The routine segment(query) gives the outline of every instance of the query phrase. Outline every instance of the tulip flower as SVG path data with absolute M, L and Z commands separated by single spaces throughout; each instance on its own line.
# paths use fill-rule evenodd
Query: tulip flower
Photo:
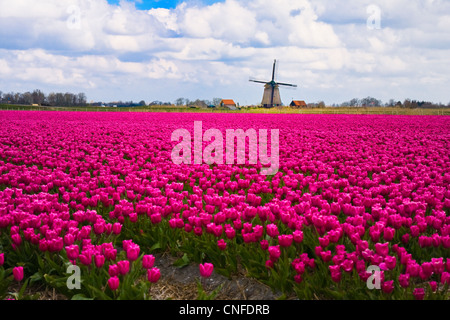
M 266 231 L 269 236 L 273 238 L 279 235 L 279 233 L 277 225 L 273 224 L 268 224 L 266 227 Z
M 123 224 L 118 223 L 114 223 L 112 226 L 112 232 L 116 235 L 120 234 L 121 233 L 122 225 Z
M 268 269 L 272 269 L 274 266 L 274 264 L 272 260 L 267 260 L 265 263 L 265 267 Z
M 117 264 L 119 271 L 119 272 L 121 275 L 125 275 L 129 272 L 130 268 L 130 262 L 127 260 L 121 260 L 123 261 L 118 261 Z
M 266 250 L 268 250 L 269 244 L 270 243 L 266 240 L 261 240 L 260 243 L 261 249 L 265 251 Z
M 116 276 L 111 277 L 108 281 L 108 285 L 109 287 L 112 291 L 116 291 L 118 289 L 120 282 L 119 278 Z
M 110 276 L 111 277 L 118 276 L 119 274 L 119 269 L 118 265 L 114 264 L 112 265 L 110 265 L 109 268 L 108 272 Z
M 15 281 L 19 282 L 23 280 L 24 276 L 24 271 L 22 266 L 18 266 L 20 267 L 14 267 L 13 270 L 13 276 L 15 280 Z
M 279 258 L 281 255 L 280 247 L 279 245 L 277 246 L 270 246 L 268 249 L 269 254 L 270 258 L 271 261 L 276 262 Z
M 155 258 L 153 255 L 144 255 L 143 257 L 142 264 L 144 269 L 149 269 L 153 267 L 154 266 Z
M 159 269 L 157 268 L 147 269 L 147 278 L 149 282 L 154 283 L 158 282 L 158 281 L 160 278 L 161 274 Z
M 293 235 L 280 235 L 282 236 L 278 236 L 278 240 L 281 247 L 290 247 L 292 245 L 293 241 Z
M 415 288 L 413 292 L 413 295 L 416 300 L 423 300 L 425 296 L 425 292 L 424 288 Z
M 224 251 L 226 249 L 227 243 L 223 240 L 225 239 L 220 239 L 218 242 L 218 246 L 220 250 Z
M 381 284 L 381 288 L 384 293 L 391 294 L 394 289 L 394 281 L 392 280 L 384 282 Z
M 102 255 L 99 254 L 94 256 L 94 262 L 97 268 L 101 268 L 104 265 L 105 261 L 105 257 L 106 256 Z
M 302 231 L 298 230 L 295 230 L 293 233 L 293 239 L 295 243 L 301 243 L 303 240 L 303 236 L 304 236 Z
M 3 266 L 5 260 L 4 255 L 4 253 L 0 253 L 0 266 Z
M 432 291 L 432 292 L 436 292 L 437 288 L 437 282 L 435 281 L 430 281 L 429 284 Z
M 76 245 L 65 246 L 66 253 L 69 260 L 75 260 L 78 258 L 79 254 L 79 247 L 80 246 Z
M 214 265 L 210 263 L 199 264 L 200 275 L 205 278 L 206 278 L 210 277 L 213 271 L 214 267 Z
M 398 279 L 399 279 L 400 286 L 404 288 L 405 288 L 409 287 L 410 283 L 409 284 L 410 275 L 408 274 L 400 274 Z
M 128 249 L 126 251 L 127 255 L 127 259 L 130 261 L 134 261 L 138 259 L 140 251 L 140 247 L 138 245 L 134 244 L 130 244 L 128 247 Z

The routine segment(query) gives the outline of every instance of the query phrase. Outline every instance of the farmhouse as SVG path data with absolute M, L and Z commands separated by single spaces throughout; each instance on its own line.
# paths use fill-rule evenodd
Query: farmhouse
M 223 99 L 220 103 L 220 107 L 223 107 L 228 108 L 232 110 L 236 110 L 237 109 L 237 105 L 236 104 L 233 100 L 229 99 Z
M 306 108 L 307 106 L 306 102 L 304 101 L 297 100 L 293 100 L 290 105 L 290 107 L 297 108 Z

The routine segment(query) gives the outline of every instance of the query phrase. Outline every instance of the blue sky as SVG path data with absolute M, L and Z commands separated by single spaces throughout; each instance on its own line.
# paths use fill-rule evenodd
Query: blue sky
M 151 1 L 145 0 L 135 0 L 137 1 L 133 1 L 137 9 L 142 10 L 148 10 L 154 8 L 161 8 L 172 9 L 176 7 L 178 5 L 184 1 L 176 0 L 155 0 Z M 217 2 L 221 2 L 222 1 L 204 0 L 199 0 L 196 2 L 200 5 L 210 5 Z M 108 0 L 108 3 L 115 5 L 119 5 L 120 1 L 121 0 Z
M 199 0 L 154 1 L 70 0 L 0 0 L 0 92 L 25 92 L 39 88 L 45 92 L 85 92 L 90 101 L 156 101 L 172 102 L 181 97 L 192 100 L 220 98 L 233 99 L 242 105 L 259 104 L 262 98 L 264 86 L 250 82 L 249 78 L 270 79 L 273 60 L 279 60 L 277 79 L 282 82 L 298 84 L 297 90 L 281 89 L 282 102 L 289 104 L 292 98 L 311 102 L 341 103 L 350 99 L 371 96 L 384 101 L 410 99 L 449 103 L 450 97 L 450 0 L 225 0 L 221 1 Z

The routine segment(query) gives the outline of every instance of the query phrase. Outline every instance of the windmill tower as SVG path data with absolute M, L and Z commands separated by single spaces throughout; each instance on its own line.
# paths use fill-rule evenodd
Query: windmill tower
M 282 106 L 281 98 L 279 90 L 279 86 L 297 87 L 297 85 L 278 82 L 275 81 L 276 60 L 274 60 L 272 76 L 272 80 L 268 82 L 267 81 L 249 80 L 252 82 L 261 83 L 265 84 L 264 88 L 264 92 L 263 96 L 262 105 L 265 108 L 272 108 L 278 106 Z

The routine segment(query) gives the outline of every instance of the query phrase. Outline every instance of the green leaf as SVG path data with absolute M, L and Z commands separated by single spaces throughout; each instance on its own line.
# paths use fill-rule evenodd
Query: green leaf
M 87 297 L 83 294 L 78 294 L 74 295 L 71 299 L 72 300 L 94 300 L 94 298 L 89 298 Z
M 173 265 L 179 268 L 182 268 L 186 266 L 190 263 L 190 261 L 187 254 L 185 253 L 182 258 L 179 259 L 174 262 Z
M 150 248 L 150 252 L 152 252 L 157 249 L 160 249 L 161 247 L 160 243 L 159 242 L 155 244 Z
M 43 277 L 42 273 L 40 273 L 39 271 L 37 272 L 30 277 L 31 282 L 37 282 L 42 281 L 44 277 Z

